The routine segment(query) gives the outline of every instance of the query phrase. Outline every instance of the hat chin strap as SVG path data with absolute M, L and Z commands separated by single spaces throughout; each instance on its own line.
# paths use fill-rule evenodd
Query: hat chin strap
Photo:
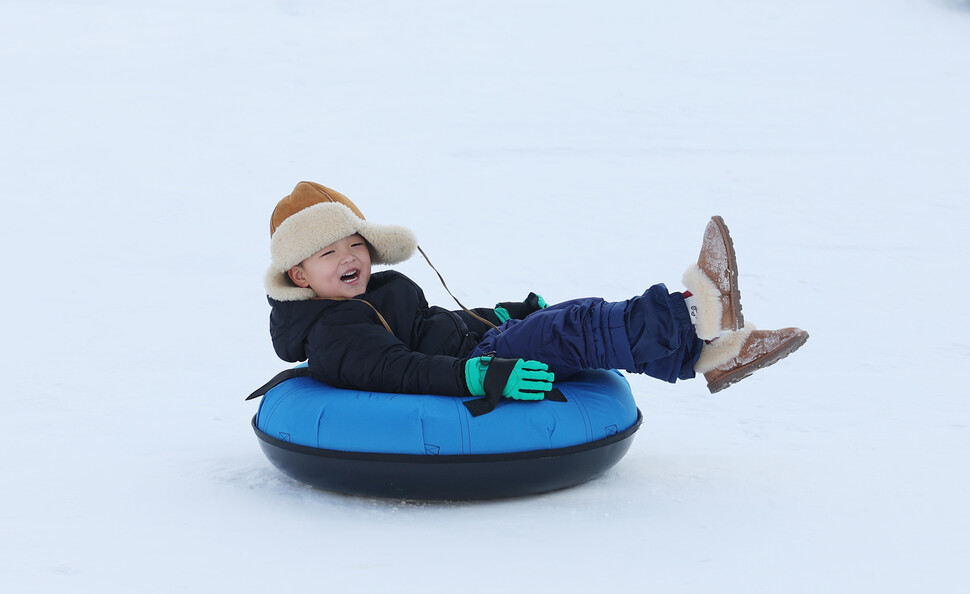
M 442 275 L 432 263 L 422 248 L 418 245 L 416 248 L 424 258 L 428 264 L 437 275 L 442 285 L 459 307 L 468 314 L 494 329 L 498 329 L 498 326 L 476 314 L 463 305 L 448 287 Z

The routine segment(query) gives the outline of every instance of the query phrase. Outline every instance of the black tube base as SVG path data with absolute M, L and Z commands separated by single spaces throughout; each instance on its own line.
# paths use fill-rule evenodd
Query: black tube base
M 326 490 L 345 494 L 405 500 L 482 500 L 526 496 L 562 489 L 589 481 L 615 465 L 631 447 L 632 439 L 642 422 L 642 415 L 639 411 L 636 423 L 625 431 L 591 443 L 565 448 L 500 454 L 441 456 L 360 453 L 317 449 L 278 440 L 258 430 L 254 416 L 253 426 L 265 455 L 279 470 L 298 481 Z

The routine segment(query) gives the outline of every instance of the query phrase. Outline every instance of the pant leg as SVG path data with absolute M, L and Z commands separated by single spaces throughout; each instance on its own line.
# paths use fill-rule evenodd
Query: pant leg
M 545 362 L 560 377 L 566 377 L 584 369 L 623 369 L 630 372 L 646 374 L 669 382 L 694 377 L 693 366 L 699 356 L 703 343 L 696 335 L 681 293 L 669 293 L 663 284 L 650 287 L 643 295 L 621 302 L 608 302 L 598 298 L 579 299 L 558 304 L 531 314 L 523 320 L 510 320 L 498 330 L 489 331 L 470 356 L 478 356 L 493 352 L 497 357 L 533 359 Z

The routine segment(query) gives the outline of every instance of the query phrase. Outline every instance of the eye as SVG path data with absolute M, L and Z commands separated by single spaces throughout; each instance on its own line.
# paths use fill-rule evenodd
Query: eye
M 364 242 L 355 242 L 357 243 L 353 243 L 351 247 L 361 247 L 365 245 Z
M 320 258 L 325 257 L 334 253 L 335 253 L 335 250 L 330 250 L 320 254 Z

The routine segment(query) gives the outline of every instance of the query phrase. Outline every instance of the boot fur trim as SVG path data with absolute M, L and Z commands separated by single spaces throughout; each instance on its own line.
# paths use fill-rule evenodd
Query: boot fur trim
M 723 333 L 717 340 L 705 345 L 702 349 L 700 357 L 693 367 L 696 374 L 703 374 L 709 372 L 730 362 L 740 354 L 742 348 L 752 331 L 756 329 L 753 324 L 747 323 L 745 327 L 741 330 Z
M 683 274 L 682 281 L 687 289 L 698 301 L 695 329 L 697 336 L 703 340 L 713 340 L 721 335 L 723 308 L 720 291 L 717 286 L 702 270 L 697 264 L 691 264 Z

